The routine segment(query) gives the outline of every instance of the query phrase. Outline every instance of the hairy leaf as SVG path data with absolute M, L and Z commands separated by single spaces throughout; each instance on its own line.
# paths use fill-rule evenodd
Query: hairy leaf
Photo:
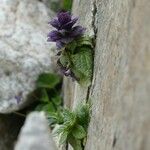
M 57 111 L 58 112 L 48 112 L 47 117 L 48 119 L 52 120 L 56 123 L 58 124 L 62 124 L 63 122 L 63 117 L 61 112 Z
M 86 137 L 86 132 L 84 128 L 80 125 L 75 125 L 77 126 L 73 129 L 72 134 L 76 139 L 82 139 Z
M 73 148 L 75 150 L 83 150 L 82 145 L 82 144 L 81 140 L 74 138 L 75 137 L 71 135 L 68 137 L 68 141 Z
M 66 50 L 72 52 L 70 53 L 74 53 L 75 50 L 78 45 L 76 44 L 78 44 L 75 40 L 70 43 L 68 45 L 67 43 Z
M 83 104 L 81 105 L 82 104 L 78 105 L 78 106 L 75 111 L 78 119 L 79 124 L 81 124 L 85 129 L 89 126 L 88 125 L 90 118 L 90 105 L 88 104 Z
M 61 133 L 60 136 L 59 143 L 60 145 L 65 143 L 67 139 L 68 133 L 69 132 L 65 131 Z
M 57 75 L 49 73 L 43 73 L 45 74 L 41 74 L 38 79 L 36 84 L 37 86 L 37 88 L 54 88 L 60 81 L 60 77 Z
M 93 45 L 92 38 L 87 36 L 88 37 L 80 37 L 77 41 L 77 43 L 79 47 L 82 46 L 91 46 L 89 47 L 93 48 Z
M 64 125 L 56 125 L 54 129 L 53 128 L 53 133 L 54 137 L 56 135 L 58 135 L 65 131 L 65 129 Z
M 76 120 L 76 114 L 66 109 L 63 111 L 64 120 L 65 124 L 69 124 L 67 125 L 72 126 L 75 124 Z
M 92 58 L 93 60 L 92 56 L 91 49 L 87 47 L 81 47 L 79 50 L 79 52 L 71 56 L 72 58 L 73 65 L 72 66 L 72 70 L 75 75 L 79 80 L 79 83 L 83 85 L 87 85 L 87 86 L 91 83 L 92 69 L 92 60 L 93 62 Z
M 66 54 L 68 53 L 64 51 L 61 56 L 60 59 L 61 64 L 65 67 L 69 66 L 71 62 L 70 61 L 69 54 Z

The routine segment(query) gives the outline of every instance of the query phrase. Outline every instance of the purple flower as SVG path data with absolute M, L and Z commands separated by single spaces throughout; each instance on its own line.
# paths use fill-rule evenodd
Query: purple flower
M 60 68 L 60 72 L 64 75 L 66 76 L 70 76 L 73 80 L 74 81 L 75 80 L 79 81 L 79 80 L 71 70 L 71 69 L 64 67 L 61 63 L 59 58 L 57 62 L 57 63 Z
M 72 28 L 73 25 L 77 22 L 78 18 L 76 17 L 72 17 L 72 15 L 68 12 L 60 12 L 57 14 L 57 18 L 55 18 L 51 21 L 48 23 L 50 24 L 55 28 L 58 30 L 62 30 L 63 29 L 67 30 Z
M 54 30 L 52 31 L 48 34 L 48 40 L 46 41 L 56 42 L 62 38 L 61 32 L 60 34 L 58 31 Z
M 78 37 L 82 36 L 84 34 L 85 30 L 86 29 L 81 26 L 74 26 L 78 19 L 77 17 L 73 17 L 69 12 L 61 12 L 57 14 L 57 18 L 56 18 L 49 22 L 49 24 L 50 24 L 55 28 L 57 29 L 52 31 L 48 34 L 48 40 L 46 41 L 51 42 L 56 42 L 56 45 L 58 49 L 60 49 Z

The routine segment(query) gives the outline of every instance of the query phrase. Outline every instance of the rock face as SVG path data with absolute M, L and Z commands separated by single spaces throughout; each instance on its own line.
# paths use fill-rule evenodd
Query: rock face
M 50 137 L 50 132 L 47 121 L 43 112 L 39 113 L 40 112 L 32 112 L 27 118 L 25 122 L 25 124 L 22 129 L 20 134 L 19 139 L 17 142 L 16 147 L 15 145 L 15 150 L 57 150 L 56 147 L 56 146 L 51 136 Z
M 92 115 L 89 127 L 89 131 L 85 150 L 149 150 L 150 146 L 150 122 L 150 48 L 150 16 L 149 18 L 150 10 L 150 0 L 126 0 L 122 1 L 118 0 L 78 0 L 74 2 L 74 14 L 79 15 L 81 24 L 86 27 L 89 34 L 94 33 L 96 42 L 94 62 L 94 73 L 91 87 L 87 93 L 86 88 L 82 89 L 82 87 L 67 80 L 65 84 L 67 94 L 72 92 L 72 97 L 71 97 L 72 103 L 66 105 L 72 105 L 69 107 L 74 107 L 79 101 L 83 101 L 87 96 L 92 102 Z M 66 87 L 71 84 L 72 84 L 72 89 Z
M 52 64 L 51 60 L 52 52 L 51 50 L 52 44 L 47 43 L 47 35 L 49 28 L 47 24 L 53 14 L 43 3 L 37 0 L 1 0 L 0 3 L 0 113 L 8 113 L 21 108 L 27 103 L 27 96 L 35 87 L 35 81 L 40 73 L 52 71 Z M 18 104 L 17 101 L 21 101 Z
M 60 7 L 62 3 L 62 0 L 40 0 L 43 2 L 50 8 L 54 11 L 56 12 L 60 10 Z

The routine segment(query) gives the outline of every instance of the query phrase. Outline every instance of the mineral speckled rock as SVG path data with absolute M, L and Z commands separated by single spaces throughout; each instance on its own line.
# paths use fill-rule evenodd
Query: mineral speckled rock
M 53 140 L 51 134 L 50 136 L 50 132 L 49 128 L 48 123 L 43 112 L 32 112 L 27 118 L 25 122 L 25 124 L 22 129 L 20 134 L 19 138 L 15 147 L 15 150 L 57 150 L 56 147 L 55 142 Z
M 34 90 L 35 86 L 35 82 L 40 73 L 52 71 L 52 64 L 51 57 L 53 54 L 51 48 L 53 47 L 52 44 L 47 43 L 47 34 L 49 30 L 48 23 L 53 14 L 43 3 L 37 0 L 1 0 L 0 3 L 0 113 L 8 113 L 21 108 L 28 103 L 27 99 L 27 95 Z M 17 101 L 21 101 L 18 104 Z

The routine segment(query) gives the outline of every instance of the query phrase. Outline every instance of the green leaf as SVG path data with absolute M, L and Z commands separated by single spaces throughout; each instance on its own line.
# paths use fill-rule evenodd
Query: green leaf
M 51 112 L 55 112 L 55 109 L 52 103 L 53 102 L 48 102 L 50 103 L 45 103 L 47 104 L 43 103 L 38 105 L 35 110 L 40 111 L 45 111 L 46 113 Z
M 66 49 L 68 51 L 72 53 L 74 53 L 75 50 L 77 46 L 78 46 L 76 41 L 74 39 L 71 43 L 67 44 Z
M 82 104 L 78 105 L 78 106 L 75 111 L 76 113 L 79 124 L 80 124 L 85 128 L 87 129 L 89 123 L 90 117 L 90 105 L 88 104 Z
M 82 144 L 80 143 L 82 143 L 81 140 L 79 140 L 75 138 L 71 135 L 68 137 L 68 141 L 69 143 L 73 148 L 75 150 L 83 150 Z
M 66 11 L 70 11 L 71 9 L 73 0 L 63 0 L 63 4 L 62 9 Z
M 47 118 L 50 119 L 56 120 L 54 121 L 58 124 L 62 124 L 63 122 L 63 117 L 62 113 L 58 111 L 59 112 L 50 112 L 47 114 Z
M 61 80 L 59 76 L 54 74 L 48 73 L 43 73 L 45 74 L 41 74 L 38 79 L 36 84 L 37 86 L 37 88 L 54 88 L 60 81 Z
M 56 120 L 52 118 L 47 118 L 48 122 L 48 125 L 52 127 L 53 124 L 56 124 Z
M 86 47 L 80 47 L 79 52 L 73 55 L 71 55 L 73 64 L 71 67 L 72 70 L 75 75 L 79 80 L 79 82 L 82 86 L 83 85 L 89 86 L 91 82 L 92 73 L 93 59 L 92 53 L 90 48 Z
M 76 114 L 67 109 L 66 108 L 63 112 L 64 120 L 65 123 L 63 124 L 66 124 L 71 127 L 74 126 L 75 122 L 76 124 Z
M 63 51 L 63 53 L 61 55 L 60 59 L 59 59 L 61 63 L 64 67 L 70 66 L 70 62 L 71 64 L 70 59 L 70 55 L 69 57 L 70 54 L 65 51 Z
M 39 104 L 35 109 L 35 111 L 43 111 L 43 107 L 46 105 L 42 103 L 43 104 Z
M 49 102 L 49 103 L 43 106 L 43 111 L 48 112 L 55 112 L 55 108 L 52 102 Z
M 56 125 L 54 129 L 53 128 L 53 133 L 54 137 L 56 135 L 58 135 L 66 131 L 66 127 L 63 125 Z
M 83 46 L 91 46 L 89 47 L 93 48 L 93 45 L 92 38 L 87 36 L 88 37 L 79 37 L 81 38 L 77 39 L 77 43 L 78 47 Z
M 56 105 L 59 106 L 61 104 L 62 100 L 62 98 L 58 95 L 54 96 L 56 97 L 51 98 L 52 102 Z
M 59 143 L 60 145 L 65 143 L 67 139 L 68 133 L 69 132 L 65 131 L 61 133 L 60 136 Z
M 45 89 L 41 89 L 41 96 L 40 101 L 45 102 L 49 102 L 49 98 L 46 90 Z
M 80 125 L 78 125 L 73 129 L 72 134 L 76 139 L 82 139 L 86 137 L 86 132 L 84 128 Z

